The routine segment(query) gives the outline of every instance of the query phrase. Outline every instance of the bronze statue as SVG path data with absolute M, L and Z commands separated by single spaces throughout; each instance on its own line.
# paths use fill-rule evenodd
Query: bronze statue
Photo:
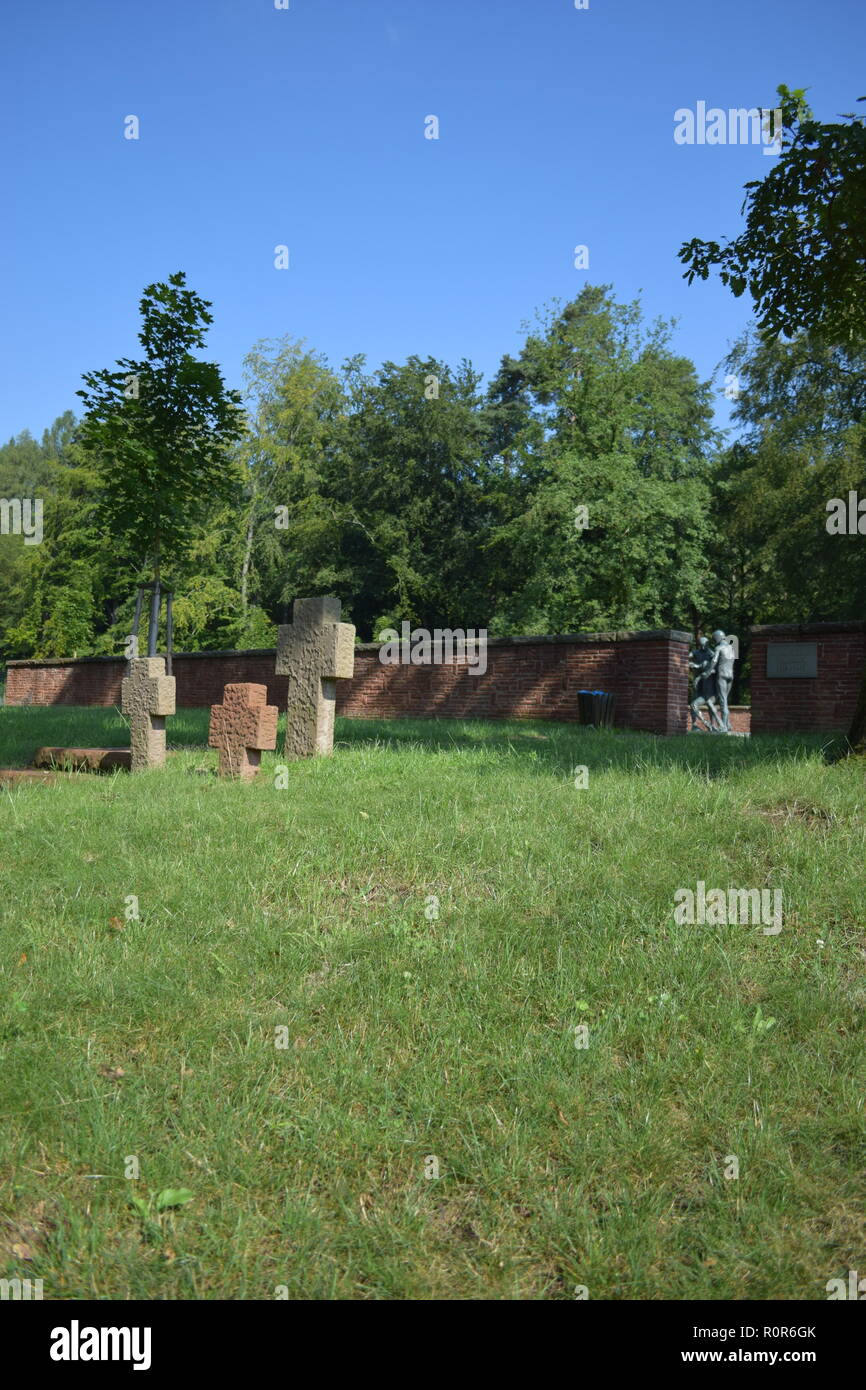
M 716 645 L 713 653 L 710 674 L 715 680 L 716 690 L 721 708 L 722 722 L 724 732 L 731 733 L 728 697 L 733 680 L 736 655 L 735 641 L 719 629 L 713 632 L 713 640 Z
M 694 732 L 699 724 L 710 732 L 720 732 L 724 728 L 716 703 L 716 678 L 712 671 L 714 658 L 714 653 L 710 650 L 707 637 L 701 636 L 698 640 L 698 645 L 689 655 L 689 668 L 695 673 L 694 677 L 692 697 L 689 706 L 692 718 L 690 732 Z M 705 720 L 701 712 L 702 707 L 708 708 L 711 716 L 711 722 Z

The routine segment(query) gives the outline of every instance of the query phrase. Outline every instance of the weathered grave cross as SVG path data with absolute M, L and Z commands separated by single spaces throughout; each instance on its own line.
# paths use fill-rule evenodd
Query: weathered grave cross
M 208 744 L 219 749 L 219 775 L 238 777 L 244 780 L 251 780 L 256 776 L 260 763 L 262 750 L 273 750 L 276 744 L 278 710 L 276 706 L 267 705 L 267 686 L 251 683 L 238 683 L 225 685 L 222 705 L 212 705 Z
M 164 657 L 133 658 L 129 663 L 129 674 L 122 680 L 122 712 L 129 718 L 131 727 L 131 768 L 133 772 L 164 764 L 166 755 L 165 717 L 175 714 L 175 678 L 166 675 Z
M 332 753 L 337 679 L 351 679 L 354 667 L 354 626 L 340 622 L 341 604 L 339 599 L 331 597 L 294 600 L 293 623 L 279 627 L 276 666 L 276 674 L 289 676 L 285 754 L 286 758 L 299 758 Z

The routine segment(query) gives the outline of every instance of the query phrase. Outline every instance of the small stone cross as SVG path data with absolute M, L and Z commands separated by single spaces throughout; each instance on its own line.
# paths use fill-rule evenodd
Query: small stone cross
M 175 714 L 175 678 L 165 674 L 165 661 L 161 656 L 131 659 L 128 668 L 129 673 L 122 681 L 122 712 L 129 718 L 131 727 L 131 772 L 164 765 L 166 756 L 165 717 Z
M 251 683 L 237 683 L 225 685 L 222 704 L 211 706 L 211 712 L 208 745 L 219 749 L 219 770 L 221 776 L 232 776 L 248 781 L 254 779 L 259 769 L 262 750 L 273 750 L 276 746 L 278 708 L 267 704 L 267 686 Z
M 276 665 L 276 674 L 289 676 L 285 757 L 292 759 L 332 753 L 337 679 L 351 679 L 354 668 L 354 626 L 340 622 L 341 602 L 335 596 L 295 600 L 293 608 L 293 624 L 279 626 Z

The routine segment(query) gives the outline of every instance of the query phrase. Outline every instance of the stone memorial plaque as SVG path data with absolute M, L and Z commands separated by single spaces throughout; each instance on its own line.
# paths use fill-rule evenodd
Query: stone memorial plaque
M 815 678 L 817 674 L 817 642 L 803 642 L 777 643 L 769 642 L 767 648 L 766 674 L 768 678 Z

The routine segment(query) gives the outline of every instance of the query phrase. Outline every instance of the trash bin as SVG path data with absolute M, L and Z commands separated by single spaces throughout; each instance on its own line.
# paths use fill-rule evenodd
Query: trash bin
M 614 725 L 615 695 L 610 692 L 598 691 L 594 693 L 594 723 L 601 728 L 609 728 Z
M 598 690 L 578 690 L 578 697 L 580 724 L 599 728 L 606 728 L 613 727 L 615 706 L 615 694 Z
M 593 722 L 593 692 L 588 690 L 578 690 L 579 720 L 582 725 L 591 725 Z

